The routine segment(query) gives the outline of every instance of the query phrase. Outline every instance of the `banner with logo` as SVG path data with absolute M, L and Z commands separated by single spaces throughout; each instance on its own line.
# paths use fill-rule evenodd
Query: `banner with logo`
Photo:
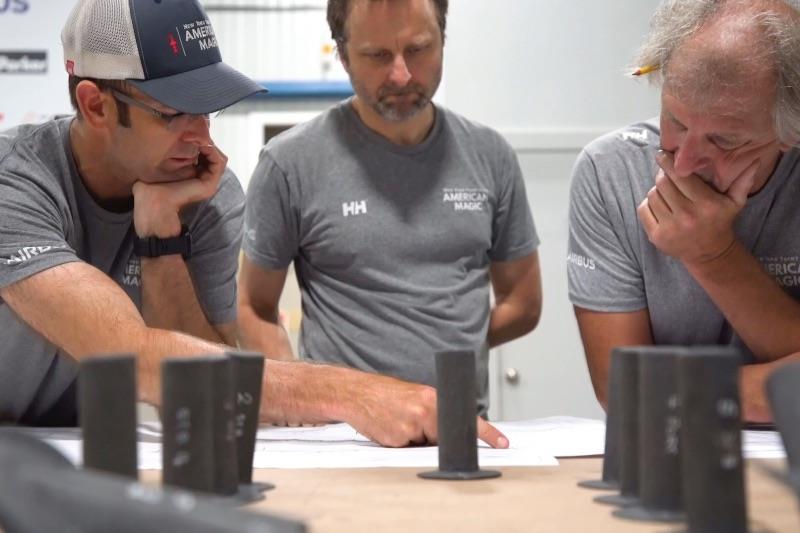
M 39 122 L 53 115 L 71 112 L 67 88 L 67 76 L 62 63 L 60 32 L 73 4 L 73 0 L 0 0 L 0 131 L 24 122 Z

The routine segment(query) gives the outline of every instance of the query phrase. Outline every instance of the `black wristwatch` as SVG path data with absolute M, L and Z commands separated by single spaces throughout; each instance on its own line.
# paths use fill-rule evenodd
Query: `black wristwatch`
M 155 237 L 140 238 L 135 236 L 134 241 L 134 252 L 140 257 L 147 257 L 152 258 L 167 255 L 179 254 L 185 259 L 189 259 L 192 253 L 191 236 L 186 225 L 182 225 L 181 234 L 176 237 L 162 239 Z

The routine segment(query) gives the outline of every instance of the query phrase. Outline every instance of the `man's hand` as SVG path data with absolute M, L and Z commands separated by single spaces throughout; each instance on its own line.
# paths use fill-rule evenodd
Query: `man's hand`
M 770 408 L 765 389 L 766 380 L 770 373 L 776 367 L 775 363 L 756 364 L 744 365 L 740 370 L 740 392 L 742 407 L 742 417 L 745 422 L 762 423 L 767 423 L 772 421 L 772 417 Z
M 410 383 L 384 376 L 361 374 L 358 378 L 360 382 L 360 392 L 354 396 L 350 415 L 342 418 L 362 434 L 374 441 L 388 447 L 400 447 L 412 444 L 432 444 L 437 442 L 437 407 L 436 390 L 432 387 Z M 478 416 L 477 421 L 477 430 L 478 438 L 495 448 L 507 448 L 509 444 L 508 439 L 498 430 Z
M 437 404 L 436 391 L 431 387 L 402 381 L 391 377 L 363 372 L 348 368 L 300 362 L 287 362 L 268 359 L 264 373 L 261 418 L 263 422 L 284 425 L 336 422 L 347 422 L 363 435 L 384 446 L 396 447 L 437 442 Z M 508 448 L 508 439 L 493 426 L 477 418 L 477 436 L 493 448 Z
M 675 173 L 672 154 L 661 151 L 656 158 L 661 169 L 656 176 L 656 183 L 637 210 L 639 218 L 650 241 L 662 252 L 678 259 L 687 264 L 708 262 L 721 256 L 731 247 L 735 240 L 733 225 L 737 216 L 746 203 L 748 194 L 753 186 L 759 162 L 755 161 L 734 180 L 725 194 L 719 193 L 699 176 L 678 177 Z
M 147 237 L 169 238 L 179 235 L 181 231 L 180 211 L 188 205 L 211 198 L 217 191 L 221 177 L 227 165 L 227 158 L 214 144 L 199 146 L 197 169 L 197 176 L 191 179 L 162 183 L 147 183 L 139 181 L 133 185 L 134 205 L 134 224 L 137 235 L 142 238 Z

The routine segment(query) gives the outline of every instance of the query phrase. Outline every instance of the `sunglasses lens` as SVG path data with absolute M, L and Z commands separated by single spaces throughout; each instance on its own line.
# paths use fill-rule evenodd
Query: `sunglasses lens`
M 196 120 L 202 120 L 209 124 L 210 120 L 210 116 L 207 114 L 200 115 L 194 114 L 181 114 L 169 120 L 167 128 L 173 131 L 177 131 L 186 129 L 192 125 L 193 125 Z

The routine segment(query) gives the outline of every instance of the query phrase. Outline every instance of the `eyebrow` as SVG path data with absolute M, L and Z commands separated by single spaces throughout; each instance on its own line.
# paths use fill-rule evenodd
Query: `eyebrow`
M 436 36 L 429 33 L 419 34 L 411 38 L 404 48 L 411 46 L 424 46 L 432 44 Z M 389 47 L 370 42 L 366 42 L 357 47 L 357 51 L 362 52 L 369 51 L 390 49 L 394 47 Z
M 674 116 L 669 110 L 665 109 L 663 109 L 663 111 L 667 116 L 668 119 L 673 122 L 685 128 L 685 125 Z
M 733 144 L 741 143 L 745 142 L 742 138 L 740 133 L 728 132 L 710 132 L 707 136 Z M 680 126 L 681 127 L 688 128 L 668 110 L 664 109 L 663 112 L 667 115 L 668 119 Z
M 722 141 L 722 142 L 735 145 L 742 144 L 744 141 L 736 134 L 730 134 L 712 133 L 708 136 L 716 140 Z

